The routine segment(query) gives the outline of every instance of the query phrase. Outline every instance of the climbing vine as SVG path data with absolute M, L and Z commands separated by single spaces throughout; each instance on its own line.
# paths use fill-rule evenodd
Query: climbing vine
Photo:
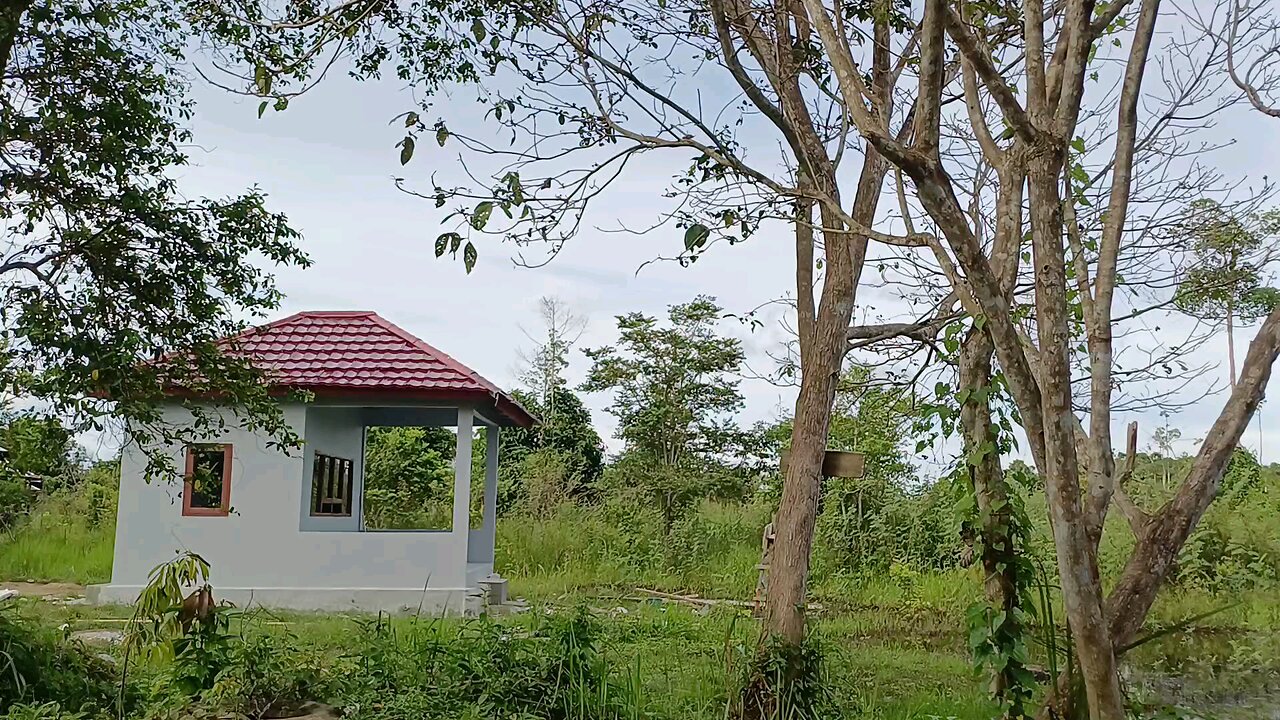
M 965 378 L 959 370 L 963 353 L 974 351 L 966 346 L 982 328 L 983 317 L 951 324 L 942 330 L 939 354 L 959 371 L 956 386 L 942 380 L 935 385 L 933 398 L 920 408 L 918 452 L 939 440 L 961 435 L 965 445 L 945 478 L 953 490 L 956 530 L 970 546 L 969 557 L 980 560 L 987 589 L 984 599 L 974 603 L 966 612 L 968 640 L 976 671 L 988 673 L 993 697 L 1002 704 L 1005 718 L 1025 718 L 1031 711 L 1036 681 L 1028 666 L 1028 643 L 1032 637 L 1035 608 L 1033 593 L 1036 583 L 1035 568 L 1028 553 L 1030 523 L 1022 500 L 1025 488 L 1014 485 L 1016 474 L 1004 473 L 997 460 L 1018 449 L 1013 427 L 1021 422 L 1001 372 L 990 367 L 989 353 L 977 363 L 978 377 Z M 965 412 L 969 413 L 974 428 L 986 428 L 980 435 L 965 432 Z M 987 473 L 980 488 L 979 473 Z

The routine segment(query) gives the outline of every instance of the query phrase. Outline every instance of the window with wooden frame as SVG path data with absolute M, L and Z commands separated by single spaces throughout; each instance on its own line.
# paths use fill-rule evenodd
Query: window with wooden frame
M 354 464 L 352 460 L 316 453 L 313 465 L 311 515 L 323 517 L 348 517 L 352 515 L 353 470 Z
M 233 455 L 232 444 L 204 444 L 188 446 L 186 453 L 182 514 L 186 516 L 226 516 L 230 509 L 231 476 Z

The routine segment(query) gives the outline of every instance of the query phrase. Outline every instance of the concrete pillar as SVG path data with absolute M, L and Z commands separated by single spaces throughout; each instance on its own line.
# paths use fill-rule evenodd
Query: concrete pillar
M 484 539 L 483 545 L 487 552 L 482 562 L 493 564 L 496 544 L 496 520 L 498 485 L 499 442 L 499 429 L 495 426 L 486 427 L 486 448 L 482 532 Z
M 452 533 L 456 539 L 457 562 L 459 563 L 460 580 L 465 584 L 466 566 L 468 557 L 469 513 L 471 484 L 470 479 L 472 448 L 473 424 L 474 417 L 471 407 L 462 407 L 458 409 L 457 429 L 457 440 L 455 462 L 455 476 Z

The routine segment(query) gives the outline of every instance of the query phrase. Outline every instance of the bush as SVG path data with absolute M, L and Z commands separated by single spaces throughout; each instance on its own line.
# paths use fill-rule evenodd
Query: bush
M 13 527 L 21 517 L 25 516 L 31 507 L 32 495 L 28 490 L 25 482 L 7 472 L 4 467 L 0 467 L 0 532 Z
M 0 713 L 0 720 L 81 720 L 87 716 L 81 712 L 66 712 L 56 701 L 42 704 L 17 704 L 10 706 L 7 712 Z
M 15 712 L 22 718 L 48 717 L 63 718 L 82 712 L 93 714 L 109 711 L 115 705 L 118 690 L 116 672 L 111 664 L 66 641 L 61 632 L 19 617 L 8 611 L 0 611 L 0 713 Z M 26 704 L 22 709 L 13 710 L 19 703 Z M 59 705 L 51 707 L 45 703 L 55 703 Z

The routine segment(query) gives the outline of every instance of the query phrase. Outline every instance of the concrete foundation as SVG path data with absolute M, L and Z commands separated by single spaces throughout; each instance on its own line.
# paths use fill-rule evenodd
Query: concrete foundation
M 402 588 L 230 588 L 214 587 L 214 598 L 219 601 L 228 601 L 241 608 L 263 607 L 304 611 L 346 612 L 383 612 L 402 615 L 456 616 L 475 617 L 484 612 L 484 595 L 478 588 Z M 120 585 L 90 585 L 86 590 L 87 597 L 95 604 L 133 604 L 144 586 Z

